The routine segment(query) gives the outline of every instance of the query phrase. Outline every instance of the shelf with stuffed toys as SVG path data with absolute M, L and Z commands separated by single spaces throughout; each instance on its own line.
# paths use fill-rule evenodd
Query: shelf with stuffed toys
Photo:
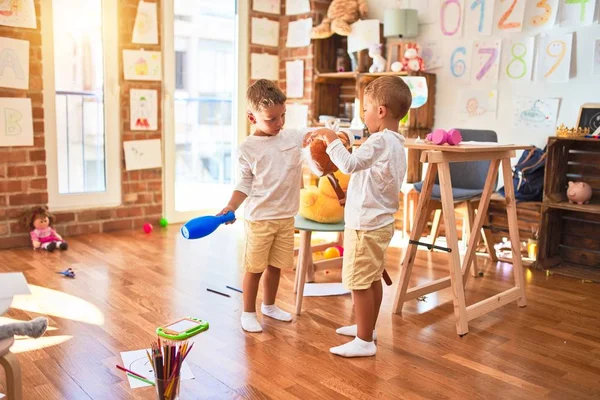
M 418 76 L 425 77 L 427 88 L 427 101 L 418 108 L 412 108 L 404 124 L 408 137 L 424 137 L 434 126 L 436 74 L 425 72 L 425 66 L 419 54 L 419 47 L 414 43 L 381 39 L 382 45 L 374 45 L 369 48 L 347 55 L 347 38 L 335 35 L 326 39 L 315 40 L 314 66 L 315 70 L 313 94 L 312 126 L 324 126 L 324 121 L 330 118 L 339 118 L 342 126 L 350 126 L 350 121 L 358 118 L 363 121 L 363 98 L 364 90 L 369 83 L 381 76 L 413 77 Z M 387 46 L 387 60 L 380 55 Z

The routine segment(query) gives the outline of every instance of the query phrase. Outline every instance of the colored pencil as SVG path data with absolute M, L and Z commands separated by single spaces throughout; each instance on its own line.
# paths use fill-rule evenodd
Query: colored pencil
M 207 288 L 207 291 L 224 296 L 225 297 L 231 297 L 230 295 L 213 289 Z
M 148 355 L 154 367 L 155 384 L 160 400 L 172 400 L 178 389 L 182 366 L 185 359 L 189 354 L 194 344 L 187 341 L 176 341 L 164 340 L 155 342 L 157 343 L 152 343 L 152 353 Z
M 129 373 L 135 375 L 140 378 L 147 379 L 147 378 L 137 373 L 119 365 L 116 365 L 117 368 L 127 373 Z
M 156 385 L 151 381 L 147 379 L 139 377 L 139 376 L 129 373 L 127 373 L 127 375 L 133 378 L 134 378 L 151 385 L 154 386 Z
M 234 291 L 241 293 L 242 293 L 244 292 L 240 289 L 230 286 L 227 285 L 226 288 L 227 288 Z

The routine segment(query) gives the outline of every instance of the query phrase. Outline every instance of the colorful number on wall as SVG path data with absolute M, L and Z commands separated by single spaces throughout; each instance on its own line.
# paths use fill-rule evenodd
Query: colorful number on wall
M 520 79 L 527 74 L 527 64 L 524 58 L 527 54 L 527 46 L 523 43 L 514 43 L 511 48 L 511 53 L 512 59 L 508 64 L 506 68 L 506 75 L 512 79 Z M 520 65 L 521 73 L 517 74 L 513 74 L 512 70 L 514 70 L 514 65 Z M 517 55 L 517 49 L 521 49 Z
M 477 80 L 480 80 L 486 75 L 497 59 L 499 54 L 498 50 L 495 48 L 480 48 L 478 51 L 479 54 L 488 54 L 489 58 L 488 59 L 477 74 L 476 77 Z
M 542 26 L 546 24 L 551 16 L 553 11 L 552 7 L 547 2 L 547 0 L 542 0 L 536 3 L 536 7 L 539 8 L 543 9 L 544 11 L 542 15 L 535 16 L 531 19 L 531 23 L 535 26 Z
M 515 22 L 507 22 L 507 21 L 515 9 L 516 6 L 519 1 L 525 1 L 523 0 L 512 0 L 512 3 L 508 9 L 504 13 L 501 17 L 498 23 L 498 28 L 502 30 L 507 30 L 520 29 L 522 24 L 522 23 L 517 21 Z M 502 2 L 506 0 L 498 0 Z
M 546 53 L 549 57 L 556 58 L 557 60 L 544 76 L 547 78 L 551 76 L 561 64 L 566 54 L 567 46 L 565 42 L 560 40 L 555 40 L 550 42 L 546 48 Z
M 464 46 L 460 46 L 454 50 L 451 56 L 450 64 L 450 68 L 451 72 L 454 77 L 458 78 L 462 77 L 465 73 L 467 68 L 464 59 L 456 59 L 457 56 L 461 54 L 466 57 L 467 51 Z
M 485 15 L 485 7 L 486 3 L 485 0 L 474 0 L 472 4 L 471 5 L 471 10 L 475 10 L 479 5 L 480 7 L 480 11 L 478 28 L 478 32 L 481 33 L 483 32 L 484 23 Z
M 588 2 L 589 4 L 589 0 L 565 0 L 565 4 L 581 4 L 580 19 L 581 22 L 584 22 L 586 19 L 586 6 Z
M 443 34 L 447 36 L 453 36 L 457 34 L 461 26 L 462 20 L 462 16 L 463 12 L 461 2 L 458 0 L 444 0 L 440 10 L 440 23 L 441 29 Z M 453 30 L 448 30 L 446 26 L 446 16 L 447 10 L 451 5 L 456 5 L 458 14 L 458 18 L 455 26 Z

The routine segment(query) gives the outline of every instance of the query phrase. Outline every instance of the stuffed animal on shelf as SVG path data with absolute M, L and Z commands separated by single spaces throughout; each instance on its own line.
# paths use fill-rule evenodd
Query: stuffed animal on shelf
M 361 19 L 366 18 L 368 9 L 366 0 L 333 0 L 329 6 L 326 16 L 320 24 L 312 29 L 311 39 L 325 39 L 331 37 L 334 33 L 343 36 L 348 36 L 351 32 L 351 24 Z
M 424 71 L 425 67 L 423 59 L 419 55 L 420 49 L 418 45 L 413 43 L 409 43 L 406 48 L 403 59 L 401 60 L 402 66 L 402 71 Z
M 27 336 L 34 338 L 38 338 L 42 336 L 46 331 L 48 324 L 47 318 L 43 317 L 38 317 L 30 321 L 17 322 L 0 325 L 0 340 L 5 339 L 12 337 L 16 335 Z
M 51 227 L 54 221 L 54 217 L 45 206 L 42 206 L 33 208 L 22 216 L 22 220 L 24 224 L 29 229 L 33 248 L 36 250 L 41 248 L 52 253 L 55 249 L 68 250 L 68 243 Z
M 369 69 L 369 73 L 376 73 L 385 72 L 386 61 L 382 55 L 381 56 L 382 46 L 379 44 L 372 44 L 369 49 L 369 56 L 373 59 L 373 63 Z
M 318 186 L 310 186 L 301 190 L 300 195 L 300 205 L 299 214 L 305 218 L 319 223 L 330 224 L 338 223 L 344 221 L 344 208 L 340 203 L 336 192 L 328 176 L 322 176 L 318 182 Z M 346 192 L 350 177 L 338 171 L 333 174 L 344 193 Z

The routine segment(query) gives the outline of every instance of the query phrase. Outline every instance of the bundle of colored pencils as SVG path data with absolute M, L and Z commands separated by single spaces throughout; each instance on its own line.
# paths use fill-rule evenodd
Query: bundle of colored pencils
M 180 381 L 180 375 L 183 362 L 193 347 L 193 342 L 190 346 L 188 341 L 165 341 L 158 338 L 158 342 L 152 343 L 151 350 L 152 354 L 148 353 L 147 354 L 153 368 L 155 376 L 158 398 L 162 400 L 172 400 L 176 398 Z

